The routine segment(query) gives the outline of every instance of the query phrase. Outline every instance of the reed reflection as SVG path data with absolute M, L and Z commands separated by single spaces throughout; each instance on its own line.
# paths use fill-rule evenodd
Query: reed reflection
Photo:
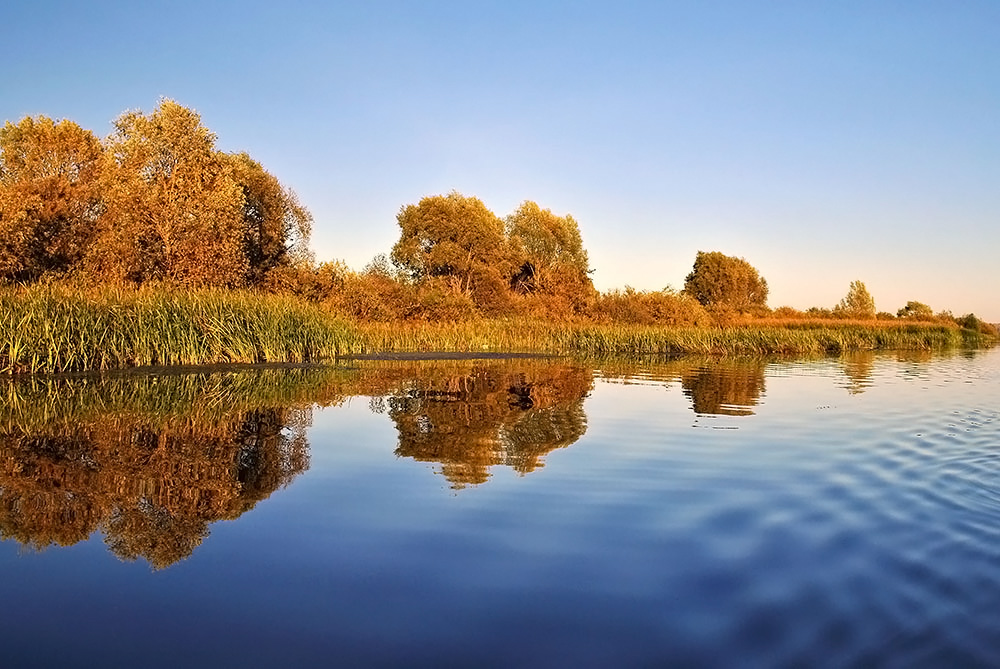
M 521 364 L 515 365 L 476 364 L 460 368 L 438 368 L 435 373 L 418 376 L 411 385 L 375 402 L 373 408 L 386 414 L 393 420 L 399 433 L 396 455 L 426 462 L 440 463 L 440 473 L 457 489 L 486 482 L 490 475 L 490 468 L 499 465 L 506 466 L 521 474 L 527 474 L 542 466 L 542 457 L 555 449 L 571 445 L 585 433 L 587 424 L 582 402 L 594 385 L 590 368 L 546 363 Z
M 0 535 L 35 549 L 74 544 L 101 530 L 112 553 L 126 560 L 143 559 L 158 570 L 186 557 L 208 536 L 210 522 L 236 518 L 307 469 L 310 455 L 305 432 L 312 418 L 309 403 L 290 404 L 291 397 L 280 397 L 289 380 L 270 374 L 124 378 L 100 383 L 92 379 L 52 380 L 4 384 L 5 400 L 0 411 Z

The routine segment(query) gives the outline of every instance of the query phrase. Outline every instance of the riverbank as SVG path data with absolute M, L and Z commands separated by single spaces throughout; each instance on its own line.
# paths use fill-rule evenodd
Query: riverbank
M 861 350 L 909 349 L 918 350 L 989 346 L 996 338 L 948 324 L 893 321 L 842 321 L 826 319 L 790 321 L 757 320 L 723 327 L 677 327 L 598 323 L 555 323 L 523 318 L 434 322 L 353 323 L 316 305 L 293 297 L 240 291 L 110 290 L 78 291 L 58 286 L 0 289 L 0 373 L 43 373 L 140 367 L 240 363 L 301 363 L 327 361 L 348 356 L 408 353 L 481 353 L 724 355 L 816 354 Z

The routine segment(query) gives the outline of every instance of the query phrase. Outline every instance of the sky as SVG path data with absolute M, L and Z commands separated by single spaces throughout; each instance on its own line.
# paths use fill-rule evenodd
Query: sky
M 315 217 L 311 245 L 318 260 L 341 260 L 358 270 L 398 240 L 397 213 L 422 197 L 454 191 L 479 198 L 501 218 L 528 199 L 578 222 L 598 288 L 680 289 L 699 249 L 743 257 L 768 280 L 770 306 L 831 307 L 846 295 L 851 281 L 863 280 L 880 310 L 894 312 L 910 300 L 1000 323 L 1000 270 L 994 256 L 1000 248 L 1000 2 L 988 1 L 721 0 L 588 2 L 521 0 L 302 2 L 151 0 L 142 2 L 14 0 L 5 7 L 0 45 L 0 122 L 32 115 L 67 118 L 105 137 L 114 118 L 129 108 L 151 112 L 164 96 L 197 111 L 225 151 L 246 151 L 295 192 Z

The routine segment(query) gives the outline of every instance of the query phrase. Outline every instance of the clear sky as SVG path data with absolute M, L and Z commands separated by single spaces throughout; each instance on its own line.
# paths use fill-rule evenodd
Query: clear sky
M 578 221 L 599 289 L 681 287 L 699 249 L 744 257 L 770 282 L 770 306 L 832 307 L 856 278 L 865 282 L 879 309 L 894 312 L 909 299 L 1000 322 L 998 251 L 1000 247 L 1000 2 L 797 0 L 554 2 L 544 0 L 348 2 L 89 1 L 13 0 L 4 7 L 0 59 L 0 122 L 37 114 L 71 119 L 105 137 L 115 117 L 126 109 L 152 110 L 163 96 L 197 110 L 224 150 L 247 151 L 295 192 L 315 216 L 312 245 L 319 259 L 340 259 L 358 269 L 396 242 L 399 207 L 450 190 L 477 196 L 502 217 L 527 198 Z

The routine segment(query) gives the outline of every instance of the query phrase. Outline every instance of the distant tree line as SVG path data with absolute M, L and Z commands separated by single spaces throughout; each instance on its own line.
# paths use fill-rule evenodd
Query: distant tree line
M 67 279 L 91 284 L 244 287 L 295 294 L 359 320 L 449 320 L 480 316 L 524 315 L 545 318 L 669 325 L 726 324 L 767 317 L 785 319 L 899 319 L 949 322 L 986 332 L 992 328 L 971 314 L 957 318 L 911 300 L 894 315 L 879 311 L 863 282 L 853 281 L 845 298 L 831 309 L 768 309 L 768 283 L 746 259 L 700 250 L 681 290 L 639 291 L 629 287 L 600 294 L 593 286 L 588 256 L 576 221 L 526 200 L 506 218 L 495 215 L 481 200 L 455 192 L 430 196 L 402 207 L 397 217 L 400 236 L 388 255 L 380 255 L 359 272 L 337 262 L 315 263 L 307 245 L 313 218 L 292 192 L 246 153 L 225 153 L 215 147 L 216 138 L 195 112 L 165 98 L 150 114 L 129 110 L 114 120 L 114 130 L 104 141 L 70 121 L 31 116 L 0 127 L 0 283 L 24 283 Z

